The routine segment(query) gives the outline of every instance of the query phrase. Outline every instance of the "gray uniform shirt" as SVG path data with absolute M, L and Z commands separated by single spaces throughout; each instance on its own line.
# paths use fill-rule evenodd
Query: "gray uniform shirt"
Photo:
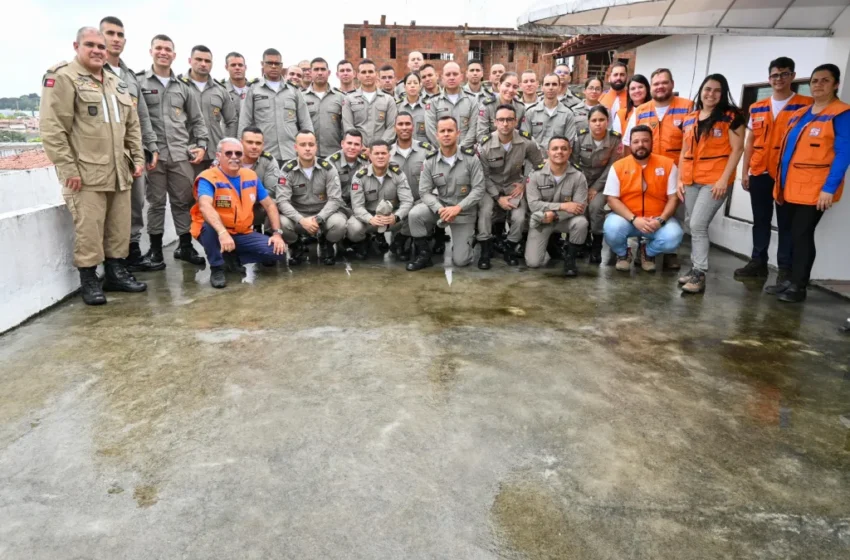
M 449 165 L 438 150 L 427 157 L 420 179 L 420 199 L 436 214 L 442 207 L 459 205 L 462 212 L 454 219 L 458 223 L 472 223 L 476 220 L 478 203 L 485 192 L 484 176 L 481 164 L 472 148 L 457 150 L 453 164 Z
M 363 155 L 358 156 L 354 162 L 349 163 L 341 150 L 339 150 L 326 159 L 334 166 L 337 171 L 341 187 L 343 206 L 350 208 L 350 191 L 352 181 L 355 175 L 360 169 L 369 164 L 369 159 Z
M 411 145 L 410 151 L 406 157 L 400 152 L 397 144 L 392 144 L 390 152 L 390 161 L 399 166 L 406 177 L 412 194 L 415 201 L 420 200 L 419 184 L 422 171 L 424 167 L 424 163 L 427 157 L 435 153 L 435 148 L 430 143 L 413 141 Z
M 549 140 L 554 136 L 565 136 L 573 144 L 578 131 L 572 111 L 561 103 L 557 104 L 551 117 L 542 100 L 526 109 L 526 130 L 530 133 L 544 153 L 548 150 Z
M 506 152 L 497 134 L 483 137 L 479 150 L 485 178 L 487 194 L 494 198 L 507 195 L 514 189 L 513 183 L 525 183 L 524 170 L 526 161 L 530 162 L 534 168 L 543 162 L 543 156 L 538 146 L 529 133 L 524 131 L 520 132 L 515 130 L 512 137 L 510 150 Z
M 429 141 L 437 145 L 437 125 L 439 118 L 446 116 L 453 116 L 456 120 L 460 131 L 459 144 L 461 148 L 467 148 L 474 147 L 476 140 L 477 116 L 477 105 L 474 98 L 461 90 L 457 102 L 453 103 L 444 91 L 439 95 L 432 98 L 426 102 L 426 129 Z
M 304 216 L 318 216 L 325 220 L 338 211 L 342 202 L 339 178 L 335 167 L 326 161 L 316 158 L 310 179 L 304 173 L 297 158 L 287 163 L 282 167 L 283 181 L 278 187 L 276 194 L 276 200 L 279 212 L 297 224 Z
M 220 83 L 224 86 L 230 97 L 236 112 L 237 120 L 237 130 L 238 128 L 238 122 L 243 102 L 251 86 L 259 80 L 254 78 L 254 80 L 246 82 L 246 90 L 242 93 L 237 92 L 234 88 L 234 86 L 230 80 L 226 80 Z
M 476 133 L 479 143 L 483 137 L 496 131 L 495 121 L 497 109 L 501 103 L 497 97 L 493 97 L 484 99 L 479 106 L 478 124 Z M 510 103 L 516 109 L 516 125 L 518 130 L 526 130 L 525 113 L 525 107 L 521 101 L 515 99 Z
M 122 60 L 119 60 L 119 68 L 120 72 L 115 74 L 128 85 L 128 92 L 133 102 L 136 107 L 140 122 L 143 148 L 149 152 L 153 153 L 158 151 L 157 138 L 152 125 L 148 108 L 143 95 L 141 95 L 141 86 L 137 77 L 127 66 Z M 110 65 L 105 64 L 104 69 L 115 73 Z
M 555 211 L 560 219 L 564 219 L 574 215 L 559 210 L 561 204 L 565 202 L 576 202 L 582 204 L 587 204 L 588 192 L 586 179 L 577 167 L 568 164 L 564 175 L 559 182 L 551 171 L 549 163 L 540 165 L 530 176 L 526 189 L 526 198 L 530 212 Z
M 426 130 L 426 113 L 425 104 L 420 97 L 415 104 L 411 105 L 405 96 L 405 98 L 397 102 L 397 113 L 407 112 L 411 114 L 413 118 L 414 132 L 414 140 L 423 141 L 428 141 L 428 136 Z
M 598 147 L 588 129 L 581 129 L 579 133 L 571 155 L 571 162 L 579 167 L 587 180 L 588 188 L 598 192 L 603 190 L 611 167 L 613 163 L 623 157 L 624 153 L 621 134 L 607 129 L 606 134 Z
M 397 110 L 395 99 L 378 89 L 371 103 L 367 99 L 359 88 L 345 97 L 342 113 L 344 130 L 355 129 L 363 133 L 363 146 L 369 146 L 373 140 L 382 139 L 390 142 L 395 137 L 394 126 Z
M 559 95 L 558 97 L 559 101 L 569 108 L 572 108 L 577 105 L 584 103 L 581 99 L 577 97 L 567 88 L 567 89 L 564 95 Z
M 240 114 L 237 134 L 240 138 L 244 129 L 249 126 L 258 126 L 263 132 L 265 150 L 270 152 L 276 159 L 294 159 L 296 155 L 294 150 L 295 138 L 298 131 L 303 129 L 313 131 L 313 125 L 302 94 L 297 87 L 288 82 L 282 82 L 277 92 L 267 85 L 263 78 L 252 85 L 244 100 Z
M 341 142 L 343 137 L 342 110 L 344 95 L 339 90 L 329 87 L 322 97 L 314 92 L 311 84 L 303 93 L 304 99 L 313 125 L 313 129 L 317 137 L 318 155 L 324 159 L 340 149 Z
M 201 147 L 206 149 L 210 146 L 209 136 L 200 105 L 186 84 L 175 78 L 173 72 L 166 88 L 151 69 L 137 74 L 156 138 L 160 160 L 176 162 L 187 161 L 193 158 L 189 152 L 190 148 Z
M 188 76 L 181 75 L 177 78 L 184 83 L 200 105 L 208 132 L 208 144 L 210 148 L 205 155 L 205 161 L 214 159 L 216 149 L 220 140 L 226 137 L 235 137 L 237 125 L 237 114 L 226 88 L 211 78 L 202 92 Z
M 466 94 L 474 98 L 476 103 L 476 107 L 478 107 L 483 99 L 490 97 L 490 98 L 495 97 L 495 94 L 488 88 L 483 85 L 482 84 L 478 92 L 474 92 L 470 89 L 468 85 L 464 85 L 462 89 Z
M 368 224 L 373 217 L 378 205 L 381 200 L 386 200 L 392 203 L 393 211 L 398 222 L 406 218 L 414 202 L 406 177 L 398 165 L 390 163 L 382 181 L 374 174 L 374 170 L 371 164 L 360 170 L 352 181 L 351 194 L 352 209 L 355 217 L 362 222 Z
M 269 152 L 264 152 L 251 167 L 259 177 L 270 196 L 275 200 L 277 187 L 281 182 L 282 175 L 278 163 Z

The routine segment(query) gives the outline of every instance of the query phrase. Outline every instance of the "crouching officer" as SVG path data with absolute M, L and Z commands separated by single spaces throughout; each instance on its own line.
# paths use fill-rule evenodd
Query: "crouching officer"
M 452 261 L 455 266 L 466 266 L 471 263 L 473 257 L 472 244 L 478 204 L 485 192 L 484 173 L 473 149 L 458 150 L 459 131 L 458 124 L 452 116 L 440 117 L 437 123 L 437 137 L 440 143 L 440 151 L 427 156 L 420 179 L 420 194 L 423 204 L 415 205 L 409 216 L 410 228 L 417 254 L 415 259 L 407 265 L 407 271 L 416 271 L 432 265 L 431 256 L 430 237 L 435 226 L 442 227 L 449 225 L 452 229 Z
M 377 234 L 377 244 L 382 254 L 390 250 L 382 233 L 388 229 L 397 236 L 413 204 L 413 197 L 405 175 L 398 165 L 389 163 L 390 156 L 388 143 L 382 140 L 375 140 L 371 146 L 371 163 L 356 174 L 351 187 L 351 201 L 354 215 L 347 222 L 348 239 L 355 244 L 355 257 L 362 259 L 368 255 L 368 244 L 367 235 Z M 391 204 L 391 209 L 386 203 Z
M 203 246 L 211 268 L 210 283 L 215 288 L 223 288 L 227 285 L 224 270 L 225 259 L 222 254 L 233 252 L 242 264 L 258 262 L 271 263 L 285 259 L 286 246 L 282 237 L 277 209 L 256 172 L 242 166 L 243 146 L 236 138 L 224 138 L 219 142 L 216 157 L 218 165 L 202 172 L 196 179 L 194 185 L 195 204 L 191 210 L 192 223 L 191 233 Z M 253 231 L 253 207 L 256 202 L 262 204 L 275 231 L 270 238 Z
M 244 129 L 241 136 L 241 142 L 243 147 L 242 166 L 256 172 L 272 201 L 275 200 L 277 187 L 281 179 L 281 172 L 277 162 L 270 152 L 264 151 L 264 135 L 258 127 L 251 126 Z M 254 231 L 261 231 L 266 222 L 267 214 L 262 204 L 259 200 L 254 203 Z
M 569 163 L 571 149 L 569 140 L 563 136 L 554 136 L 548 144 L 548 163 L 539 165 L 537 170 L 530 175 L 526 190 L 526 197 L 532 216 L 525 253 L 526 264 L 533 269 L 542 266 L 546 249 L 554 232 L 567 234 L 568 242 L 562 249 L 564 261 L 564 276 L 572 277 L 577 275 L 576 255 L 580 247 L 585 243 L 588 230 L 588 221 L 584 215 L 588 195 L 587 180 L 577 167 Z
M 353 128 L 345 132 L 341 145 L 341 149 L 327 158 L 328 162 L 334 166 L 338 173 L 342 195 L 342 203 L 339 210 L 349 219 L 353 214 L 351 210 L 351 198 L 350 194 L 352 181 L 357 172 L 369 163 L 369 158 L 363 154 L 363 138 L 361 133 Z
M 296 136 L 295 149 L 298 158 L 285 164 L 282 169 L 283 174 L 282 181 L 278 186 L 276 196 L 277 207 L 282 215 L 281 224 L 285 241 L 291 246 L 290 264 L 301 264 L 306 249 L 299 236 L 315 236 L 321 243 L 322 262 L 332 266 L 335 262 L 334 244 L 344 238 L 346 230 L 346 218 L 339 210 L 342 203 L 342 198 L 338 173 L 335 167 L 326 161 L 316 158 L 317 144 L 314 132 L 302 129 Z
M 44 77 L 40 110 L 43 145 L 63 184 L 63 197 L 73 218 L 75 228 L 74 263 L 79 270 L 83 302 L 89 305 L 106 304 L 104 291 L 143 292 L 147 285 L 136 281 L 128 272 L 123 261 L 128 256 L 131 219 L 131 189 L 134 177 L 140 177 L 145 163 L 139 117 L 128 91 L 128 85 L 114 74 L 103 70 L 106 59 L 106 43 L 103 35 L 96 28 L 84 27 L 78 31 L 74 45 L 77 55 L 71 63 L 59 63 L 48 70 Z M 102 262 L 105 266 L 106 275 L 102 288 L 96 274 L 96 266 Z M 131 165 L 125 154 L 129 154 Z

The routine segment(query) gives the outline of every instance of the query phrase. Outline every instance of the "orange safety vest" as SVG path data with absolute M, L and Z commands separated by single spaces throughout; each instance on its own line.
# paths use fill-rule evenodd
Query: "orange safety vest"
M 663 119 L 659 121 L 654 100 L 644 103 L 636 109 L 636 125 L 647 125 L 653 130 L 653 153 L 668 157 L 678 162 L 682 148 L 683 136 L 682 128 L 686 116 L 693 111 L 693 102 L 687 99 L 679 97 L 673 97 Z
M 749 166 L 749 174 L 755 176 L 767 173 L 775 179 L 775 171 L 778 167 L 780 156 L 780 146 L 788 127 L 788 123 L 795 112 L 802 108 L 807 107 L 813 104 L 813 98 L 797 94 L 793 94 L 787 103 L 774 119 L 770 97 L 756 102 L 750 106 L 749 113 L 752 123 L 753 151 Z
M 599 103 L 605 106 L 610 111 L 616 98 L 619 98 L 619 108 L 625 108 L 627 101 L 627 90 L 625 88 L 619 92 L 611 88 L 602 95 L 599 100 Z
M 722 175 L 732 151 L 732 147 L 729 138 L 730 128 L 735 116 L 734 112 L 729 111 L 718 121 L 697 141 L 696 135 L 699 124 L 699 111 L 693 111 L 685 120 L 683 127 L 683 139 L 682 162 L 680 168 L 680 177 L 684 185 L 698 184 L 703 185 L 714 185 Z M 734 171 L 728 180 L 728 185 L 733 185 L 735 178 Z
M 827 178 L 834 156 L 835 133 L 833 123 L 834 118 L 850 109 L 850 105 L 836 99 L 816 115 L 814 119 L 804 126 L 797 138 L 786 175 L 784 190 L 780 184 L 781 178 L 780 162 L 776 169 L 776 182 L 774 186 L 774 199 L 804 205 L 815 205 Z M 790 121 L 780 149 L 780 154 L 784 153 L 786 144 L 789 136 L 787 132 L 791 130 L 810 108 L 805 107 L 795 112 Z M 834 194 L 833 202 L 839 202 L 843 191 L 843 181 Z
M 619 109 L 615 116 L 619 120 L 620 126 L 620 130 L 623 136 L 625 136 L 628 124 L 630 118 L 632 113 L 627 113 L 627 106 L 624 106 L 620 109 Z M 627 145 L 630 139 L 626 139 Z M 632 112 L 635 110 L 633 108 Z
M 257 198 L 258 176 L 254 171 L 246 168 L 240 168 L 239 173 L 241 188 L 241 197 L 237 192 L 224 172 L 218 167 L 213 167 L 201 173 L 196 179 L 194 185 L 194 195 L 196 202 L 191 210 L 192 223 L 191 232 L 196 239 L 199 235 L 205 219 L 201 213 L 198 200 L 198 187 L 201 179 L 207 179 L 214 187 L 213 206 L 218 213 L 224 226 L 230 234 L 245 234 L 253 232 L 253 207 Z
M 667 190 L 669 178 L 675 162 L 670 158 L 652 153 L 648 159 L 645 167 L 641 166 L 633 156 L 626 157 L 615 162 L 612 168 L 620 182 L 620 194 L 618 198 L 626 205 L 633 214 L 640 217 L 656 217 L 662 214 L 667 204 L 668 198 Z M 644 181 L 647 188 L 643 189 Z

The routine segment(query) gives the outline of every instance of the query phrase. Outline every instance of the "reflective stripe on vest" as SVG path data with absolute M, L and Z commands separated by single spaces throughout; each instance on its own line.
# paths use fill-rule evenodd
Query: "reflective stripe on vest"
M 659 217 L 663 212 L 668 200 L 667 190 L 669 178 L 674 164 L 672 159 L 651 153 L 646 166 L 642 168 L 633 155 L 619 160 L 613 164 L 612 168 L 620 182 L 620 194 L 619 198 L 634 215 L 641 217 Z M 643 189 L 643 181 L 647 186 L 646 192 Z
M 729 111 L 697 140 L 696 136 L 698 131 L 699 121 L 699 111 L 695 111 L 686 118 L 683 127 L 683 141 L 682 160 L 680 168 L 680 177 L 684 185 L 698 184 L 703 185 L 713 185 L 720 179 L 727 164 L 732 148 L 729 138 L 731 124 L 735 115 Z M 728 185 L 733 185 L 735 178 L 734 171 L 728 181 Z
M 755 176 L 767 173 L 774 177 L 781 156 L 780 147 L 785 134 L 788 129 L 788 123 L 795 112 L 802 108 L 810 106 L 814 100 L 810 97 L 794 94 L 775 118 L 773 116 L 770 97 L 759 101 L 750 106 L 750 118 L 752 122 L 753 150 L 749 166 L 749 174 Z
M 653 130 L 653 153 L 671 158 L 678 162 L 682 147 L 683 137 L 682 129 L 685 118 L 693 109 L 693 103 L 689 100 L 679 97 L 673 97 L 671 102 L 666 111 L 663 119 L 659 121 L 656 110 L 654 100 L 644 104 L 636 108 L 636 125 L 647 125 Z
M 194 185 L 194 194 L 196 201 L 191 210 L 192 223 L 191 232 L 194 237 L 198 237 L 205 220 L 201 213 L 198 200 L 198 189 L 200 180 L 205 179 L 213 185 L 214 189 L 213 205 L 227 231 L 232 234 L 245 234 L 253 232 L 253 206 L 257 199 L 258 176 L 254 171 L 246 168 L 241 168 L 239 172 L 241 189 L 241 194 L 237 192 L 227 177 L 217 166 L 202 172 L 196 179 Z

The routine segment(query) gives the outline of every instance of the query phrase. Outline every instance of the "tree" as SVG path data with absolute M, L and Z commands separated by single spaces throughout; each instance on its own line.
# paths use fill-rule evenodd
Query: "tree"
M 26 142 L 26 135 L 15 131 L 10 131 L 4 130 L 0 132 L 0 142 Z

